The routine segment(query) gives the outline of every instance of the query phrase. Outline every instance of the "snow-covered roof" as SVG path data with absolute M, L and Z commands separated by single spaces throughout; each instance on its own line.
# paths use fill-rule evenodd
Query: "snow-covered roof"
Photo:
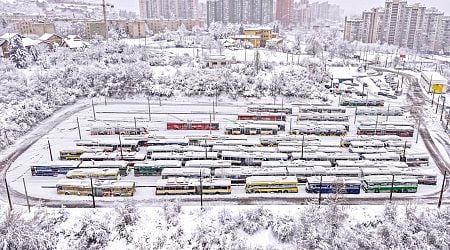
M 296 183 L 298 182 L 297 177 L 293 176 L 252 176 L 246 178 L 246 183 L 249 184 L 257 182 L 273 182 L 292 183 Z
M 180 168 L 182 166 L 182 162 L 177 160 L 154 160 L 156 161 L 151 160 L 153 161 L 138 162 L 134 164 L 134 167 L 139 166 L 148 166 L 163 167 L 167 168 L 168 167 L 176 167 Z
M 23 37 L 25 38 L 22 38 L 22 43 L 24 47 L 28 47 L 35 46 L 43 42 L 40 40 L 35 40 L 27 37 Z
M 75 40 L 65 39 L 64 42 L 70 49 L 75 49 L 84 48 L 88 46 L 89 44 L 86 42 L 78 40 Z
M 1 39 L 0 40 L 0 46 L 7 42 L 7 40 Z
M 1 37 L 0 35 L 0 39 L 9 40 L 10 40 L 14 37 L 16 36 L 20 36 L 20 34 L 16 33 L 7 33 L 3 34 Z
M 47 33 L 43 34 L 40 38 L 39 36 L 39 40 L 44 41 L 45 41 L 49 39 L 53 36 L 57 36 L 58 38 L 62 38 L 61 37 L 55 34 L 51 33 Z
M 201 171 L 202 176 L 210 176 L 211 174 L 211 170 L 207 168 L 188 168 L 185 167 L 181 168 L 164 168 L 161 173 L 162 176 L 199 176 Z
M 355 184 L 360 184 L 361 182 L 359 178 L 355 178 L 350 177 L 344 178 L 333 176 L 322 176 L 322 178 L 319 176 L 312 176 L 307 178 L 307 182 L 316 184 L 322 182 L 322 184 L 333 183 Z
M 449 81 L 446 78 L 437 72 L 425 71 L 424 72 L 423 70 L 422 75 L 428 81 L 432 80 L 434 82 L 441 82 L 446 83 Z
M 235 39 L 260 39 L 261 37 L 257 35 L 236 35 L 231 38 Z

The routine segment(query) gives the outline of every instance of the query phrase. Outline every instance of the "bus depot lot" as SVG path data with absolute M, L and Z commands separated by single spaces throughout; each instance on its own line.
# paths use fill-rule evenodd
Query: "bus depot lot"
M 62 175 L 55 177 L 49 177 L 31 176 L 30 165 L 51 160 L 48 145 L 49 140 L 54 161 L 58 158 L 60 150 L 74 147 L 76 139 L 78 141 L 77 116 L 80 123 L 82 139 L 104 139 L 119 140 L 118 136 L 91 136 L 89 129 L 94 126 L 114 126 L 118 124 L 129 127 L 134 127 L 135 119 L 137 127 L 145 126 L 151 130 L 150 134 L 155 136 L 182 137 L 186 135 L 219 135 L 223 136 L 225 127 L 234 124 L 238 113 L 247 113 L 247 105 L 241 104 L 219 104 L 215 109 L 216 114 L 211 117 L 221 124 L 218 131 L 166 131 L 166 123 L 170 121 L 189 120 L 209 121 L 212 104 L 186 103 L 164 103 L 160 107 L 158 103 L 151 103 L 151 122 L 149 122 L 148 109 L 146 102 L 138 103 L 103 103 L 99 102 L 95 105 L 96 121 L 93 120 L 93 111 L 91 107 L 80 112 L 75 116 L 64 121 L 34 144 L 13 163 L 6 175 L 11 188 L 21 193 L 24 193 L 22 178 L 24 178 L 30 197 L 54 200 L 65 201 L 75 200 L 80 201 L 89 201 L 91 197 L 57 195 L 55 186 L 58 180 L 66 178 Z M 126 199 L 132 199 L 144 201 L 162 201 L 174 198 L 185 200 L 199 200 L 198 196 L 182 196 L 178 195 L 168 196 L 156 196 L 154 187 L 160 176 L 150 176 L 134 177 L 132 169 L 128 175 L 121 180 L 132 180 L 136 182 L 137 190 L 133 198 L 113 197 L 100 197 L 96 199 L 107 201 L 118 201 Z M 246 194 L 243 185 L 233 185 L 231 195 L 212 195 L 204 196 L 205 200 L 228 200 L 264 197 L 277 199 L 304 198 L 316 199 L 319 195 L 306 193 L 304 184 L 299 184 L 299 193 L 289 194 Z M 419 185 L 418 192 L 414 194 L 394 194 L 394 198 L 399 197 L 436 197 L 443 177 L 438 173 L 438 185 L 433 186 Z M 356 126 L 360 120 L 368 119 L 375 120 L 375 116 L 358 116 L 354 124 L 354 107 L 348 107 L 347 112 L 350 117 L 350 135 L 356 135 Z M 368 198 L 372 197 L 383 198 L 388 198 L 390 194 L 368 194 L 361 190 L 361 195 L 341 195 L 348 198 Z M 281 136 L 289 131 L 290 118 L 292 123 L 296 122 L 296 115 L 299 107 L 295 107 L 293 116 L 288 115 L 286 121 L 286 132 L 279 132 Z M 327 143 L 339 143 L 341 137 L 333 136 L 320 136 L 320 140 Z M 412 149 L 426 150 L 421 140 L 415 145 L 415 137 L 407 139 L 413 143 Z M 431 157 L 430 164 L 421 168 L 426 169 L 430 168 L 439 173 Z M 247 136 L 247 138 L 260 138 L 265 136 Z M 399 117 L 390 117 L 389 121 L 395 121 Z M 380 121 L 386 118 L 379 116 Z M 328 197 L 323 193 L 322 197 Z

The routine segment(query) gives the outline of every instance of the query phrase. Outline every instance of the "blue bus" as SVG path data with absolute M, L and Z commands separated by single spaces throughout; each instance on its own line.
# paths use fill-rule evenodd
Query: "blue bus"
M 78 168 L 80 164 L 80 161 L 50 161 L 52 162 L 41 163 L 32 165 L 31 168 L 31 172 L 33 176 L 57 176 L 60 174 L 67 174 L 68 171 Z
M 312 176 L 307 178 L 306 191 L 310 193 L 331 193 L 352 194 L 360 194 L 361 182 L 360 178 L 350 177 L 346 178 L 333 176 Z

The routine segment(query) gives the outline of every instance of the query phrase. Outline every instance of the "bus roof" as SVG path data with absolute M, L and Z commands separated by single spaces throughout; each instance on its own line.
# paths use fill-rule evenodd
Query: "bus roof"
M 298 183 L 297 177 L 293 176 L 252 176 L 246 178 L 246 183 L 249 184 L 257 182 L 271 182 L 290 183 Z

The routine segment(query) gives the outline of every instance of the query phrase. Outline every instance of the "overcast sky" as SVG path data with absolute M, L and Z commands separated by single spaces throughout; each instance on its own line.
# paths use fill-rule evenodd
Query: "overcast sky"
M 337 4 L 341 6 L 345 11 L 346 15 L 359 14 L 363 11 L 371 8 L 380 6 L 384 6 L 385 0 L 328 0 L 328 2 Z M 427 7 L 436 7 L 447 15 L 450 15 L 450 0 L 415 0 L 408 0 L 408 3 L 412 4 L 417 2 L 422 3 Z M 138 4 L 139 0 L 106 0 L 115 5 L 119 9 L 125 9 L 133 11 L 139 14 L 139 9 Z M 322 2 L 326 0 L 310 0 L 310 2 L 318 1 Z M 205 2 L 207 0 L 199 0 Z

